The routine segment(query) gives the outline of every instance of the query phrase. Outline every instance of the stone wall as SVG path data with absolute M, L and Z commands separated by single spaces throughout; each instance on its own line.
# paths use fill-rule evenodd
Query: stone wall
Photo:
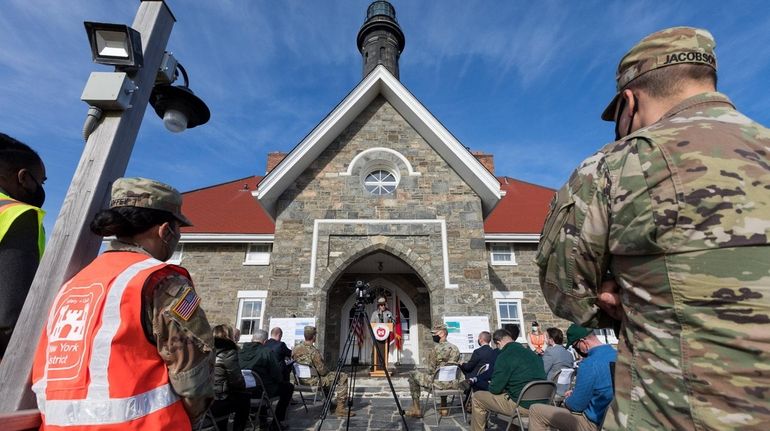
M 343 131 L 278 200 L 270 291 L 273 299 L 268 299 L 268 312 L 279 315 L 316 316 L 320 325 L 332 322 L 327 318 L 329 289 L 350 263 L 383 246 L 414 268 L 430 292 L 431 316 L 436 323 L 443 315 L 470 314 L 477 310 L 488 310 L 494 306 L 490 295 L 481 205 L 477 195 L 384 98 L 379 97 Z M 446 289 L 443 274 L 444 259 L 438 241 L 419 237 L 435 235 L 436 224 L 413 224 L 390 232 L 387 224 L 371 227 L 360 223 L 334 224 L 319 229 L 316 265 L 313 288 L 300 286 L 310 280 L 312 242 L 316 219 L 337 220 L 445 220 L 450 284 L 457 284 L 457 289 Z M 375 197 L 363 188 L 363 178 L 378 163 L 385 163 L 398 169 L 400 182 L 394 194 Z M 370 153 L 351 167 L 351 161 L 362 152 L 374 148 L 393 149 L 405 157 L 417 175 L 409 175 L 409 167 L 399 158 L 386 151 Z M 331 250 L 329 245 L 341 240 L 335 236 L 348 235 L 342 250 Z M 323 330 L 319 335 L 319 346 L 324 347 Z M 331 252 L 342 252 L 333 259 L 328 258 Z M 420 336 L 429 339 L 429 330 Z M 403 251 L 395 251 L 399 242 Z
M 191 274 L 196 290 L 202 299 L 201 304 L 212 326 L 226 323 L 232 325 L 236 324 L 238 302 L 237 295 L 238 290 L 267 290 L 269 286 L 268 282 L 270 271 L 270 266 L 243 265 L 247 244 L 206 244 L 185 243 L 181 263 Z
M 555 326 L 566 332 L 570 322 L 554 316 L 546 302 L 539 284 L 538 269 L 534 262 L 538 244 L 518 243 L 513 245 L 517 265 L 489 265 L 489 278 L 492 291 L 523 291 L 522 308 L 524 329 L 528 330 L 532 321 L 537 320 L 543 332 L 548 327 Z M 495 306 L 495 324 L 500 320 Z

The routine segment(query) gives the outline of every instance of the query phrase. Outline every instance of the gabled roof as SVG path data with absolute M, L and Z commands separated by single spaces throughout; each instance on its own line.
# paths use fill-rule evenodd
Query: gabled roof
M 553 189 L 525 182 L 507 177 L 499 177 L 501 187 L 505 192 L 505 196 L 490 215 L 485 219 L 484 228 L 486 234 L 540 234 L 547 214 L 550 202 L 555 192 Z
M 198 233 L 217 234 L 273 234 L 275 229 L 273 221 L 253 198 L 250 192 L 255 189 L 262 177 L 256 176 L 248 177 L 183 193 L 183 202 L 182 211 L 192 222 L 194 226 L 182 228 L 182 234 L 194 234 Z
M 275 217 L 275 205 L 278 198 L 308 167 L 327 147 L 377 96 L 382 95 L 399 113 L 476 193 L 481 199 L 484 215 L 489 214 L 502 197 L 499 182 L 385 67 L 380 64 L 368 75 L 272 170 L 266 175 L 253 194 L 271 216 Z
M 274 235 L 275 225 L 257 201 L 252 198 L 251 193 L 263 177 L 252 176 L 183 193 L 183 212 L 195 225 L 191 227 L 182 228 L 183 235 L 190 240 L 201 238 L 198 234 L 206 234 L 213 237 L 208 242 L 227 242 L 237 235 Z M 555 191 L 549 188 L 506 177 L 498 177 L 501 187 L 506 194 L 485 221 L 485 235 L 494 237 L 511 236 L 503 240 L 514 238 L 528 242 L 535 241 L 541 231 L 550 201 Z

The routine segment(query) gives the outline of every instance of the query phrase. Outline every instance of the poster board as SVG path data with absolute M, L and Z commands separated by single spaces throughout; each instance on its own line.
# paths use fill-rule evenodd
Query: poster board
M 472 353 L 474 349 L 478 348 L 477 341 L 479 332 L 490 330 L 488 316 L 446 316 L 442 319 L 447 326 L 448 332 L 447 340 L 459 348 L 460 353 Z
M 283 336 L 282 340 L 291 350 L 297 344 L 304 341 L 304 326 L 315 326 L 316 319 L 313 317 L 307 317 L 305 318 L 271 318 L 269 323 L 268 334 L 274 327 L 280 327 L 283 332 Z

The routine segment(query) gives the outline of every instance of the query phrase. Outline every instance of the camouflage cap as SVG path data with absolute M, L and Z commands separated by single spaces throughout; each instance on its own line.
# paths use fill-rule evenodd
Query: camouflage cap
M 704 29 L 688 27 L 673 27 L 653 33 L 644 38 L 628 51 L 619 63 L 616 76 L 617 86 L 615 96 L 603 112 L 601 118 L 607 121 L 614 121 L 615 109 L 620 93 L 630 82 L 649 71 L 668 66 L 685 63 L 704 64 L 717 70 L 717 63 L 714 51 L 716 43 L 710 32 Z
M 440 331 L 448 331 L 447 325 L 445 324 L 437 324 L 436 326 L 435 324 L 432 330 L 432 333 L 436 333 Z
M 576 324 L 571 324 L 567 331 L 567 345 L 571 346 L 578 341 L 583 338 L 589 335 L 593 332 L 592 330 L 581 326 Z
M 313 326 L 305 326 L 304 329 L 304 335 L 305 339 L 309 339 L 313 337 L 317 334 L 317 329 Z
M 182 199 L 181 194 L 174 188 L 166 184 L 146 178 L 135 177 L 133 178 L 119 178 L 113 183 L 109 208 L 124 207 L 136 207 L 154 209 L 169 212 L 179 221 L 182 226 L 192 226 L 192 223 L 181 213 Z

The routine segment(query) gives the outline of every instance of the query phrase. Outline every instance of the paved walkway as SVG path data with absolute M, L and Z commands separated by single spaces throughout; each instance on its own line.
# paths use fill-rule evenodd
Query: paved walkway
M 349 430 L 359 431 L 364 430 L 405 430 L 399 413 L 385 378 L 358 378 L 356 383 L 355 394 L 352 410 L 357 415 L 350 418 Z M 424 409 L 424 418 L 405 418 L 410 431 L 439 431 L 470 430 L 470 426 L 463 419 L 462 411 L 454 408 L 449 416 L 441 417 L 437 427 L 436 416 L 432 401 Z M 290 406 L 287 416 L 287 422 L 291 430 L 315 430 L 318 424 L 323 403 L 319 401 L 312 405 L 312 398 L 306 399 L 308 406 L 307 414 L 301 402 Z M 406 377 L 400 376 L 392 379 L 401 407 L 406 411 L 412 404 Z M 320 430 L 346 430 L 346 420 L 329 413 L 323 423 Z M 493 427 L 504 424 L 500 420 L 493 419 Z M 294 401 L 300 401 L 299 393 L 295 392 Z M 504 429 L 503 425 L 498 429 Z

